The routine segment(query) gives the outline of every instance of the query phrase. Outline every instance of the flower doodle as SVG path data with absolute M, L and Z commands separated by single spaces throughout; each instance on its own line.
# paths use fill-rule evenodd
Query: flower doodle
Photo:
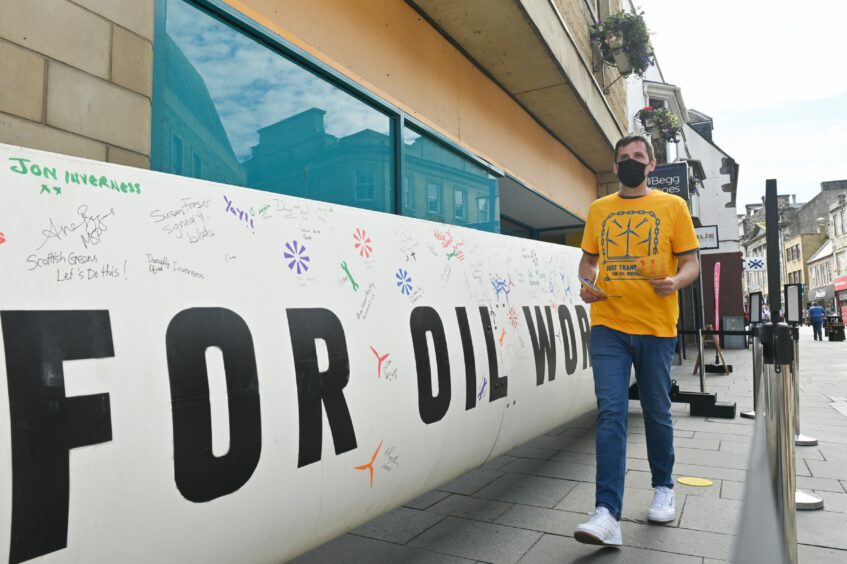
M 354 246 L 361 256 L 368 259 L 373 251 L 371 238 L 367 236 L 367 234 L 364 230 L 357 228 L 353 236 L 355 242 Z
M 284 253 L 285 259 L 289 261 L 288 264 L 289 269 L 293 271 L 296 269 L 298 275 L 308 271 L 309 267 L 310 257 L 306 255 L 306 247 L 303 245 L 299 245 L 297 241 L 295 240 L 285 244 L 286 251 Z
M 412 283 L 412 279 L 409 274 L 405 269 L 400 268 L 395 275 L 396 280 L 396 284 L 400 290 L 402 294 L 406 295 L 410 295 L 413 289 Z

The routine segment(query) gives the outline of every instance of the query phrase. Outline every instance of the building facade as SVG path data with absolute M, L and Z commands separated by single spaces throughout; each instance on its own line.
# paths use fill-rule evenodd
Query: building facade
M 612 66 L 595 64 L 588 26 L 622 5 L 618 0 L 474 3 L 469 5 L 426 0 L 380 2 L 233 0 L 3 0 L 0 24 L 0 70 L 5 82 L 0 98 L 0 142 L 282 193 L 513 235 L 578 245 L 588 205 L 610 184 L 614 142 L 629 131 L 626 85 Z

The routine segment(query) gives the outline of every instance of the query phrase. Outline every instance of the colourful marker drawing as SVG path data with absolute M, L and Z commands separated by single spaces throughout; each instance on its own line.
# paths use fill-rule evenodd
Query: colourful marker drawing
M 446 254 L 448 260 L 455 257 L 460 261 L 463 261 L 465 257 L 463 252 L 459 248 L 464 245 L 464 242 L 459 242 L 455 243 L 452 235 L 449 231 L 445 233 L 435 230 L 434 235 L 435 239 L 439 241 L 443 249 L 452 249 L 452 252 Z
M 348 268 L 346 261 L 342 261 L 341 266 L 351 284 L 354 291 L 358 291 L 359 285 L 354 279 Z
M 486 377 L 484 377 L 482 385 L 479 392 L 478 391 L 477 397 L 478 401 L 481 401 L 488 382 Z
M 495 291 L 498 302 L 499 304 L 500 296 L 501 292 L 505 294 L 506 299 L 508 304 L 511 288 L 515 285 L 509 280 L 496 278 L 491 281 L 491 283 Z
M 378 379 L 381 378 L 381 371 L 383 363 L 388 357 L 391 354 L 389 353 L 384 354 L 386 355 L 380 356 L 376 349 L 372 345 L 370 348 L 376 357 L 378 361 Z
M 295 269 L 298 275 L 308 271 L 310 259 L 305 253 L 306 251 L 306 247 L 298 244 L 299 243 L 295 240 L 285 244 L 287 251 L 284 252 L 284 257 L 289 260 L 288 266 L 293 272 Z
M 383 441 L 381 440 L 371 459 L 369 463 L 359 466 L 354 467 L 354 469 L 359 470 L 369 470 L 370 478 L 370 487 L 372 487 L 374 472 L 373 465 L 376 458 L 383 443 Z
M 400 290 L 402 294 L 406 295 L 410 295 L 413 289 L 412 280 L 408 272 L 404 269 L 400 268 L 395 275 L 396 280 L 396 284 Z
M 245 226 L 249 226 L 251 229 L 255 229 L 254 223 L 250 212 L 241 209 L 234 206 L 232 201 L 225 194 L 223 197 L 226 203 L 226 213 L 230 213 L 239 220 L 244 222 Z
M 2 244 L 6 242 L 6 240 L 5 236 L 3 232 L 0 232 L 0 244 Z
M 354 234 L 354 248 L 359 251 L 360 256 L 368 259 L 371 254 L 373 249 L 371 243 L 371 238 L 367 236 L 366 232 L 364 230 L 357 228 Z
M 509 320 L 513 328 L 517 328 L 519 324 L 519 317 L 517 312 L 514 307 L 510 307 L 508 314 Z
M 503 327 L 502 332 L 499 338 L 499 342 L 502 347 L 503 343 L 503 342 L 507 333 L 505 327 L 504 329 Z

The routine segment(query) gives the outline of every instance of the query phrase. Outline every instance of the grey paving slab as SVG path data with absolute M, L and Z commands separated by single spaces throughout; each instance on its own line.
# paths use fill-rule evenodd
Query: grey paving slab
M 743 500 L 744 494 L 744 483 L 726 480 L 723 480 L 721 486 L 720 497 L 724 499 L 735 500 Z
M 448 517 L 437 525 L 416 538 L 409 545 L 445 554 L 499 564 L 509 564 L 517 562 L 541 536 L 541 533 L 495 524 L 462 519 L 454 517 Z
M 578 481 L 594 481 L 596 473 L 595 467 L 586 465 L 561 462 L 543 461 L 539 461 L 524 459 L 517 459 L 504 467 L 504 471 L 517 473 L 534 475 Z
M 801 564 L 844 564 L 847 560 L 847 551 L 833 549 L 829 548 L 799 544 L 798 547 L 798 559 Z
M 357 535 L 400 544 L 404 544 L 443 519 L 442 515 L 401 507 L 374 519 L 350 532 Z
M 670 552 L 682 555 L 708 557 L 723 560 L 727 560 L 730 554 L 734 537 L 730 535 L 687 529 L 680 527 L 669 527 L 658 525 L 650 525 L 625 522 L 622 527 L 624 543 L 628 546 L 633 546 L 665 552 Z M 691 498 L 686 498 L 687 505 Z
M 436 490 L 432 490 L 404 504 L 404 507 L 420 510 L 424 510 L 452 494 L 451 493 Z
M 438 488 L 439 490 L 459 494 L 470 495 L 482 488 L 502 475 L 502 471 L 498 470 L 490 470 L 478 468 L 459 477 Z M 507 466 L 514 462 L 524 460 L 522 459 L 514 459 L 516 460 L 504 466 Z
M 524 445 L 519 447 L 518 447 L 507 453 L 511 457 L 516 457 L 543 460 L 549 459 L 559 451 L 555 449 L 539 448 Z
M 708 531 L 717 533 L 732 534 L 737 530 L 737 525 L 742 505 L 742 501 L 723 499 L 691 496 L 686 502 L 680 524 L 680 528 L 695 529 L 701 531 Z
M 843 550 L 847 550 L 847 514 L 822 511 L 797 511 L 797 538 L 799 543 Z
M 519 564 L 560 564 L 564 562 L 575 563 L 642 564 L 648 563 L 655 564 L 701 564 L 701 557 L 688 557 L 675 554 L 631 547 L 616 548 L 602 547 L 581 544 L 571 538 L 552 535 L 545 535 L 520 559 Z
M 498 518 L 496 523 L 524 529 L 566 536 L 573 536 L 573 532 L 578 525 L 587 519 L 587 514 L 536 507 L 516 505 Z
M 476 496 L 503 501 L 550 508 L 555 506 L 577 483 L 569 480 L 517 474 L 506 474 L 479 491 Z
M 514 460 L 514 457 L 503 455 L 486 462 L 479 469 L 488 470 L 497 470 Z
M 841 513 L 847 513 L 847 494 L 837 493 L 818 490 L 812 492 L 824 501 L 824 510 Z
M 748 457 L 746 454 L 718 451 L 707 451 L 699 449 L 681 448 L 675 445 L 675 459 L 677 463 L 690 464 L 705 466 L 713 466 L 745 470 L 748 464 Z
M 732 453 L 748 455 L 750 451 L 750 445 L 749 441 L 745 442 L 737 442 L 722 440 L 720 443 L 720 452 L 728 452 Z
M 325 564 L 330 562 L 336 564 L 391 563 L 401 562 L 419 564 L 472 564 L 474 560 L 465 559 L 380 541 L 354 535 L 348 533 L 290 562 L 294 564 Z
M 564 451 L 556 451 L 556 454 L 549 459 L 552 461 L 574 463 L 588 465 L 596 465 L 596 455 L 593 453 L 579 453 Z
M 847 463 L 836 461 L 831 462 L 827 461 L 810 460 L 806 459 L 806 464 L 814 477 L 841 479 L 847 479 Z
M 845 490 L 841 483 L 837 480 L 824 478 L 819 478 L 803 476 L 798 475 L 796 479 L 796 485 L 798 489 L 813 490 L 820 490 L 840 493 L 844 493 Z
M 749 446 L 751 440 L 752 432 L 747 434 L 731 434 L 708 430 L 696 431 L 693 438 L 704 439 L 718 440 L 722 442 L 731 442 L 738 443 Z
M 494 520 L 507 510 L 512 507 L 512 503 L 504 503 L 496 500 L 464 496 L 456 494 L 452 495 L 430 507 L 428 511 L 436 513 L 455 516 L 474 520 L 490 522 Z

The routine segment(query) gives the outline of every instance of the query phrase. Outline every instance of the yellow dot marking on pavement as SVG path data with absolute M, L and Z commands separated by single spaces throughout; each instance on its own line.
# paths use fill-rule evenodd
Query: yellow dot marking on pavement
M 676 480 L 681 484 L 690 486 L 701 487 L 708 487 L 713 485 L 713 481 L 706 479 L 702 478 L 690 477 L 681 477 Z

